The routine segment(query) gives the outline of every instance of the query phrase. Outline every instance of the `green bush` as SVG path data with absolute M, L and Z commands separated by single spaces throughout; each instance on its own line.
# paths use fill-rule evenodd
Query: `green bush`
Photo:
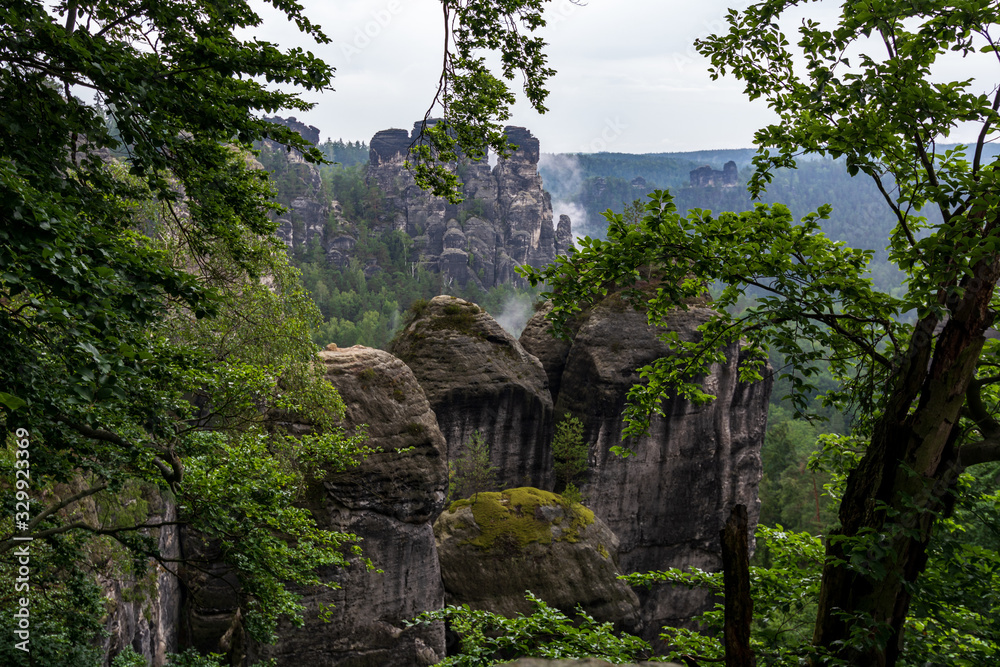
M 581 421 L 567 412 L 562 420 L 556 425 L 555 434 L 553 441 L 554 469 L 558 485 L 565 489 L 576 488 L 574 481 L 587 470 L 588 445 L 583 441 L 583 425 Z
M 496 475 L 498 467 L 491 465 L 490 458 L 489 445 L 483 437 L 480 431 L 475 430 L 469 441 L 465 443 L 459 456 L 449 463 L 449 500 L 452 501 L 473 496 L 481 492 L 498 490 L 498 481 Z
M 131 646 L 127 646 L 111 661 L 111 667 L 147 667 L 147 661 L 142 655 L 137 653 Z
M 649 656 L 650 646 L 641 639 L 627 634 L 615 635 L 611 622 L 598 624 L 593 618 L 578 608 L 579 617 L 575 622 L 558 610 L 551 608 L 529 591 L 525 597 L 535 606 L 531 616 L 510 619 L 492 612 L 471 610 L 468 605 L 447 607 L 441 610 L 425 612 L 406 625 L 426 624 L 437 621 L 446 621 L 452 631 L 461 637 L 461 651 L 439 663 L 439 667 L 486 667 L 525 656 L 564 659 L 595 657 L 616 664 L 636 662 Z

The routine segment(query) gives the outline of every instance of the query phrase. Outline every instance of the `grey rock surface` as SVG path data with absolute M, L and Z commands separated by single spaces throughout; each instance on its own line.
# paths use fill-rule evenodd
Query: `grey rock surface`
M 497 493 L 481 493 L 444 511 L 433 525 L 446 593 L 446 603 L 450 605 L 468 604 L 473 609 L 491 611 L 505 616 L 530 615 L 534 609 L 524 595 L 527 590 L 573 619 L 578 605 L 599 622 L 612 622 L 619 629 L 635 632 L 640 629 L 639 602 L 635 593 L 620 580 L 617 561 L 618 539 L 604 523 L 581 505 L 570 505 L 554 494 L 530 488 L 520 488 Z M 507 510 L 499 519 L 497 507 Z
M 402 622 L 426 610 L 441 608 L 444 596 L 431 524 L 442 510 L 447 482 L 444 442 L 429 404 L 407 365 L 384 351 L 357 346 L 320 352 L 328 380 L 339 390 L 346 406 L 345 423 L 353 426 L 367 424 L 368 445 L 377 450 L 357 468 L 327 476 L 309 504 L 321 527 L 355 533 L 363 538 L 362 551 L 378 572 L 367 569 L 357 558 L 347 569 L 333 569 L 325 574 L 341 587 L 302 590 L 307 620 L 302 628 L 282 625 L 277 645 L 258 648 L 260 659 L 276 658 L 279 665 L 307 665 L 321 667 L 340 665 L 370 665 L 421 667 L 444 657 L 444 630 L 440 624 L 407 628 Z M 316 619 L 320 604 L 332 609 L 328 624 Z
M 187 577 L 190 593 L 185 618 L 189 643 L 203 652 L 226 652 L 233 664 L 274 658 L 279 666 L 306 665 L 317 667 L 364 665 L 391 667 L 422 667 L 444 658 L 444 627 L 440 624 L 407 628 L 403 622 L 426 610 L 442 608 L 444 597 L 432 526 L 443 507 L 447 485 L 445 443 L 426 398 L 408 366 L 387 352 L 359 346 L 345 349 L 329 349 L 319 354 L 328 380 L 338 389 L 345 403 L 345 426 L 350 430 L 366 424 L 367 444 L 376 451 L 357 467 L 344 471 L 329 471 L 321 482 L 313 482 L 305 501 L 320 527 L 360 535 L 363 555 L 371 560 L 372 570 L 359 558 L 351 557 L 348 567 L 321 570 L 320 577 L 340 587 L 298 587 L 305 610 L 305 624 L 299 628 L 281 621 L 276 645 L 249 645 L 242 632 L 238 584 L 222 563 L 218 547 L 189 536 L 184 545 L 188 555 L 201 553 L 211 564 L 207 570 Z M 292 421 L 284 425 L 292 434 L 307 431 L 310 425 Z M 325 608 L 326 622 L 318 618 Z
M 178 651 L 182 598 L 181 584 L 173 574 L 158 566 L 140 579 L 133 577 L 125 579 L 98 576 L 98 582 L 108 602 L 108 612 L 103 621 L 107 634 L 102 641 L 103 654 L 111 659 L 129 645 L 153 665 L 165 663 L 166 654 Z M 176 520 L 176 508 L 172 501 L 165 500 L 158 490 L 150 488 L 144 491 L 142 499 L 149 503 L 149 521 L 153 523 L 168 522 Z M 145 531 L 156 543 L 163 557 L 177 559 L 180 554 L 180 532 L 177 526 L 172 525 Z M 81 505 L 93 511 L 93 502 L 84 501 Z
M 438 425 L 447 442 L 448 458 L 457 457 L 474 432 L 478 430 L 490 446 L 492 464 L 499 468 L 498 476 L 501 487 L 529 485 L 544 488 L 552 485 L 550 441 L 552 430 L 552 403 L 545 373 L 540 362 L 530 354 L 487 313 L 476 305 L 451 296 L 437 296 L 401 331 L 390 350 L 410 366 L 436 415 Z
M 418 188 L 404 165 L 410 145 L 418 139 L 421 129 L 419 121 L 410 133 L 400 129 L 383 130 L 372 138 L 367 181 L 378 186 L 384 194 L 386 203 L 383 222 L 417 239 L 428 239 L 414 246 L 410 260 L 439 271 L 449 282 L 464 286 L 470 282 L 483 289 L 505 283 L 524 283 L 512 270 L 520 263 L 540 267 L 552 262 L 557 254 L 566 252 L 572 237 L 571 220 L 564 215 L 555 227 L 550 196 L 544 191 L 538 170 L 539 142 L 525 128 L 513 127 L 504 128 L 509 140 L 519 148 L 491 169 L 486 159 L 477 162 L 465 160 L 453 167 L 462 182 L 463 203 L 453 205 Z
M 665 416 L 653 418 L 648 435 L 622 443 L 622 414 L 628 389 L 640 380 L 636 369 L 669 352 L 645 317 L 613 294 L 580 317 L 570 346 L 545 336 L 544 308 L 528 325 L 521 339 L 524 347 L 542 360 L 549 375 L 559 375 L 555 414 L 571 413 L 584 423 L 584 440 L 590 443 L 587 480 L 581 487 L 586 503 L 619 537 L 623 572 L 636 572 L 673 567 L 697 567 L 714 572 L 721 569 L 719 532 L 734 503 L 747 504 L 753 527 L 759 515 L 758 486 L 762 472 L 760 450 L 765 430 L 771 379 L 749 384 L 738 381 L 738 366 L 745 361 L 738 343 L 726 347 L 726 363 L 715 365 L 704 381 L 707 391 L 717 398 L 707 405 L 695 406 L 685 400 L 667 399 L 663 405 Z M 662 625 L 682 625 L 712 603 L 703 592 L 663 586 L 640 592 L 647 639 L 654 639 Z M 687 311 L 677 310 L 662 324 L 689 339 L 697 334 L 696 327 L 710 316 L 711 310 L 696 306 Z M 611 445 L 626 444 L 636 455 L 624 460 L 609 452 Z

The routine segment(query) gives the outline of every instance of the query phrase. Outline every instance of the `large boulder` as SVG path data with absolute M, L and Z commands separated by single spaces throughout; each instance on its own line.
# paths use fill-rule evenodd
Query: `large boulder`
M 581 489 L 588 506 L 609 525 L 621 541 L 621 567 L 626 573 L 677 567 L 696 567 L 710 571 L 721 570 L 720 531 L 734 504 L 746 504 L 753 527 L 759 514 L 758 485 L 762 473 L 760 450 L 764 435 L 771 380 L 768 373 L 762 382 L 747 383 L 739 381 L 739 366 L 746 360 L 738 342 L 725 347 L 725 363 L 714 365 L 704 380 L 705 389 L 717 398 L 699 407 L 679 398 L 664 399 L 662 417 L 653 417 L 647 436 L 622 442 L 622 416 L 628 390 L 641 379 L 635 370 L 670 352 L 657 336 L 662 330 L 648 325 L 646 313 L 634 310 L 615 293 L 582 314 L 574 324 L 575 334 L 571 342 L 556 341 L 546 334 L 545 308 L 529 324 L 520 340 L 527 350 L 542 359 L 550 376 L 559 377 L 555 414 L 571 413 L 583 422 L 585 442 L 590 442 L 587 478 Z M 646 638 L 654 640 L 663 625 L 684 625 L 712 603 L 705 592 L 662 586 L 641 591 Z M 695 305 L 686 310 L 678 309 L 663 322 L 664 328 L 678 332 L 683 340 L 694 340 L 697 326 L 713 315 L 709 309 Z M 624 460 L 609 451 L 612 446 L 624 444 L 636 454 Z
M 431 664 L 444 657 L 444 630 L 440 624 L 407 628 L 402 622 L 426 610 L 442 608 L 444 596 L 431 524 L 443 508 L 447 483 L 444 442 L 429 404 L 407 365 L 384 351 L 358 346 L 321 352 L 327 379 L 338 389 L 346 405 L 345 421 L 349 427 L 367 425 L 367 444 L 376 450 L 359 466 L 344 472 L 331 472 L 311 494 L 308 503 L 320 527 L 359 534 L 363 553 L 378 571 L 371 570 L 356 558 L 349 567 L 320 573 L 341 586 L 335 590 L 321 587 L 300 590 L 306 610 L 305 626 L 281 625 L 276 645 L 257 647 L 257 658 L 276 658 L 278 665 L 308 665 L 315 667 L 342 665 L 376 665 L 414 667 Z M 326 622 L 316 618 L 326 608 Z
M 490 446 L 492 463 L 499 468 L 498 477 L 501 486 L 529 485 L 551 489 L 551 466 L 552 402 L 545 373 L 540 362 L 530 354 L 487 313 L 476 305 L 451 296 L 437 296 L 418 310 L 392 345 L 391 351 L 410 366 L 437 417 L 437 422 L 447 442 L 449 458 L 458 457 L 477 430 Z
M 618 578 L 617 560 L 618 540 L 612 531 L 588 509 L 577 503 L 571 503 L 552 493 L 532 488 L 518 488 L 499 492 L 482 492 L 468 499 L 456 502 L 435 521 L 434 528 L 447 604 L 467 604 L 474 609 L 487 610 L 510 617 L 532 614 L 532 606 L 525 596 L 527 590 L 573 618 L 577 605 L 600 622 L 610 622 L 631 632 L 640 628 L 639 602 L 634 592 Z

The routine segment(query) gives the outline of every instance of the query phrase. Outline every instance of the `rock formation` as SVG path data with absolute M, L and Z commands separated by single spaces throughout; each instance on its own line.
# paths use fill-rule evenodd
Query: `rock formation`
M 408 366 L 386 352 L 358 346 L 320 352 L 326 378 L 338 389 L 346 405 L 345 423 L 350 428 L 367 424 L 367 445 L 377 450 L 358 466 L 343 472 L 331 471 L 308 491 L 306 502 L 321 528 L 359 534 L 363 553 L 380 572 L 370 570 L 356 557 L 347 568 L 331 568 L 320 575 L 340 585 L 335 589 L 320 587 L 297 590 L 306 609 L 304 627 L 281 622 L 275 645 L 248 646 L 242 635 L 235 584 L 209 546 L 192 539 L 184 545 L 188 553 L 201 548 L 209 561 L 216 561 L 210 576 L 189 576 L 190 600 L 185 613 L 189 630 L 188 643 L 202 652 L 227 652 L 235 666 L 243 656 L 255 660 L 276 659 L 278 665 L 385 665 L 419 667 L 435 663 L 444 656 L 444 629 L 440 624 L 406 628 L 402 622 L 426 610 L 442 608 L 444 597 L 432 526 L 444 504 L 447 481 L 445 443 L 429 405 Z M 309 425 L 289 423 L 288 429 L 300 432 Z M 328 610 L 327 623 L 318 618 L 322 607 Z
M 368 180 L 380 188 L 388 204 L 383 219 L 387 225 L 405 232 L 415 239 L 412 261 L 442 272 L 446 279 L 464 285 L 470 281 L 483 288 L 521 280 L 512 270 L 521 263 L 541 268 L 568 249 L 572 234 L 568 217 L 559 221 L 559 229 L 554 228 L 550 195 L 543 190 L 541 177 L 538 172 L 539 142 L 525 128 L 507 127 L 505 131 L 510 142 L 518 147 L 510 156 L 499 160 L 491 170 L 487 158 L 479 161 L 464 160 L 453 167 L 462 182 L 463 203 L 453 205 L 418 188 L 404 165 L 410 145 L 419 137 L 421 123 L 416 123 L 411 134 L 401 129 L 384 130 L 376 134 L 371 141 Z
M 727 363 L 715 366 L 704 381 L 706 389 L 717 398 L 703 407 L 675 399 L 664 400 L 664 417 L 653 417 L 648 435 L 625 443 L 636 455 L 625 460 L 610 453 L 610 446 L 621 444 L 622 416 L 627 390 L 640 379 L 634 370 L 669 352 L 643 314 L 634 310 L 614 293 L 579 317 L 572 342 L 559 341 L 548 335 L 543 310 L 536 314 L 521 337 L 522 346 L 541 360 L 554 390 L 555 415 L 570 413 L 583 421 L 585 441 L 590 442 L 588 479 L 581 487 L 587 505 L 608 524 L 621 541 L 621 567 L 627 573 L 671 567 L 697 567 L 711 571 L 721 569 L 719 532 L 733 504 L 744 503 L 750 508 L 752 525 L 759 514 L 757 488 L 761 475 L 760 447 L 763 442 L 771 380 L 748 384 L 738 380 L 738 368 L 744 357 L 737 343 L 725 348 Z M 704 592 L 663 587 L 641 592 L 647 639 L 655 638 L 661 626 L 682 624 L 710 603 Z M 663 324 L 689 341 L 711 313 L 706 307 L 674 312 Z
M 440 625 L 405 628 L 402 622 L 426 610 L 442 607 L 443 592 L 431 524 L 443 508 L 447 479 L 445 444 L 427 400 L 407 366 L 386 352 L 359 347 L 321 352 L 327 378 L 338 389 L 346 405 L 346 422 L 352 425 L 367 424 L 368 445 L 378 450 L 357 468 L 328 475 L 310 506 L 321 527 L 354 533 L 363 537 L 362 550 L 381 573 L 372 572 L 357 562 L 345 571 L 328 572 L 341 588 L 303 591 L 308 620 L 302 628 L 283 625 L 277 645 L 261 647 L 260 658 L 277 658 L 279 665 L 304 664 L 317 667 L 363 664 L 415 667 L 434 663 L 444 656 L 444 632 Z M 329 624 L 314 619 L 319 604 L 334 605 Z
M 454 297 L 438 296 L 422 307 L 400 333 L 390 350 L 411 368 L 437 417 L 437 422 L 448 444 L 448 457 L 457 457 L 477 429 L 490 445 L 492 463 L 499 468 L 499 480 L 502 486 L 531 486 L 552 488 L 550 441 L 552 432 L 552 401 L 542 364 L 496 323 L 494 319 L 476 305 Z
M 145 605 L 127 605 L 126 582 L 102 582 L 113 599 L 122 601 L 108 619 L 110 655 L 129 643 L 153 661 L 176 646 L 228 653 L 234 660 L 275 658 L 278 664 L 424 666 L 444 657 L 444 631 L 441 625 L 405 627 L 404 620 L 450 601 L 512 613 L 522 610 L 524 587 L 566 611 L 578 602 L 597 618 L 611 620 L 655 640 L 662 625 L 683 625 L 710 602 L 702 592 L 663 587 L 637 591 L 639 603 L 611 574 L 677 567 L 721 568 L 719 531 L 734 503 L 747 504 L 754 524 L 758 513 L 757 488 L 770 382 L 742 383 L 737 376 L 744 355 L 736 342 L 725 348 L 726 362 L 713 367 L 703 382 L 716 399 L 703 407 L 666 399 L 663 417 L 653 418 L 649 435 L 625 443 L 637 455 L 621 460 L 608 452 L 621 441 L 621 417 L 628 389 L 639 379 L 635 369 L 668 352 L 647 320 L 614 293 L 577 317 L 569 342 L 552 339 L 544 318 L 548 305 L 537 313 L 517 342 L 475 304 L 443 295 L 417 308 L 389 353 L 368 348 L 330 349 L 319 355 L 327 377 L 345 399 L 347 425 L 368 424 L 369 445 L 378 450 L 356 469 L 331 473 L 310 489 L 306 502 L 322 527 L 359 534 L 378 574 L 358 563 L 321 573 L 342 588 L 300 589 L 307 612 L 304 628 L 281 625 L 276 646 L 251 646 L 242 631 L 236 582 L 220 559 L 217 548 L 181 531 L 164 530 L 159 537 L 163 553 L 202 557 L 216 564 L 185 575 L 185 608 L 171 579 L 157 576 L 155 596 Z M 553 488 L 551 443 L 555 418 L 567 412 L 581 419 L 590 448 L 588 478 L 579 485 L 595 522 L 537 489 L 480 495 L 503 509 L 484 522 L 473 501 L 442 514 L 448 481 L 446 465 L 478 429 L 487 441 L 503 487 Z M 689 341 L 712 312 L 697 304 L 670 314 L 662 324 Z M 329 624 L 316 619 L 321 607 L 333 609 Z M 291 431 L 301 431 L 309 425 L 289 422 Z
M 724 166 L 722 171 L 718 171 L 707 165 L 703 166 L 691 171 L 689 175 L 690 183 L 691 187 L 697 188 L 710 187 L 732 187 L 739 184 L 738 170 L 735 161 L 729 161 Z
M 317 127 L 306 124 L 297 120 L 294 116 L 286 118 L 277 117 L 266 117 L 262 120 L 272 123 L 283 125 L 297 132 L 301 137 L 314 146 L 320 144 L 320 131 Z
M 314 238 L 324 239 L 326 223 L 338 209 L 338 202 L 325 200 L 322 194 L 322 180 L 318 166 L 305 161 L 299 152 L 271 141 L 265 141 L 261 144 L 260 162 L 272 173 L 271 180 L 277 191 L 277 201 L 288 209 L 278 216 L 279 226 L 275 233 L 289 249 L 307 247 Z M 301 123 L 294 117 L 287 118 L 274 117 L 264 119 L 273 123 L 284 125 L 297 132 L 305 139 L 315 145 L 319 143 L 320 133 L 318 128 Z
M 108 602 L 108 613 L 103 620 L 107 635 L 101 644 L 104 655 L 115 656 L 129 645 L 153 665 L 165 663 L 166 653 L 178 652 L 182 594 L 180 581 L 173 574 L 160 566 L 139 580 L 132 577 L 126 580 L 99 577 L 98 581 Z M 150 523 L 169 522 L 176 520 L 176 509 L 155 487 L 143 490 L 141 501 L 147 503 Z M 175 524 L 146 531 L 154 541 L 164 559 L 177 559 L 180 555 L 179 528 Z M 93 512 L 93 499 L 89 499 L 80 504 Z
M 588 509 L 578 504 L 572 505 L 555 494 L 532 488 L 517 488 L 498 493 L 480 493 L 472 498 L 454 503 L 435 521 L 434 528 L 447 605 L 467 604 L 473 609 L 487 610 L 507 616 L 530 615 L 533 610 L 525 595 L 526 590 L 573 618 L 578 605 L 599 622 L 610 622 L 633 633 L 640 627 L 639 603 L 635 593 L 617 577 L 618 539 L 610 529 Z

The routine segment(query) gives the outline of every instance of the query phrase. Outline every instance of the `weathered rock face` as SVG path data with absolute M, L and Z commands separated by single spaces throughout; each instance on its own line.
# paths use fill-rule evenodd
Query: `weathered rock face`
M 437 417 L 437 422 L 447 442 L 448 457 L 457 457 L 477 429 L 491 447 L 491 463 L 498 467 L 499 483 L 506 487 L 529 485 L 551 489 L 552 478 L 549 445 L 552 432 L 552 402 L 545 373 L 539 360 L 527 353 L 491 316 L 474 304 L 449 296 L 439 296 L 431 300 L 415 319 L 406 326 L 392 346 L 391 351 L 410 366 Z
M 581 317 L 570 345 L 545 335 L 544 311 L 538 312 L 521 337 L 523 346 L 542 360 L 550 377 L 558 377 L 555 414 L 571 413 L 585 424 L 585 440 L 590 443 L 588 480 L 581 488 L 587 503 L 621 539 L 621 565 L 624 572 L 693 566 L 712 571 L 721 569 L 719 532 L 733 504 L 747 504 L 754 525 L 759 514 L 757 488 L 761 475 L 760 449 L 765 429 L 771 379 L 749 385 L 738 380 L 741 351 L 735 343 L 726 349 L 727 364 L 714 366 L 704 385 L 717 399 L 701 407 L 682 400 L 665 400 L 663 417 L 653 418 L 648 436 L 624 443 L 637 454 L 627 459 L 618 458 L 608 450 L 621 442 L 622 416 L 627 390 L 640 379 L 634 370 L 669 352 L 645 318 L 613 294 Z M 654 638 L 662 625 L 679 625 L 709 604 L 705 593 L 662 587 L 641 593 L 647 638 Z M 689 341 L 697 334 L 696 327 L 711 315 L 708 309 L 695 307 L 672 314 L 664 324 Z
M 278 217 L 279 226 L 275 233 L 290 250 L 307 247 L 314 238 L 324 241 L 326 223 L 340 208 L 336 201 L 327 201 L 322 194 L 322 180 L 318 166 L 305 161 L 299 151 L 289 151 L 283 146 L 271 141 L 263 141 L 260 158 L 263 166 L 272 171 L 272 181 L 278 189 L 278 201 L 289 209 Z M 265 119 L 270 122 L 284 125 L 297 132 L 305 139 L 314 145 L 319 143 L 320 129 L 300 122 L 294 117 L 285 118 L 273 117 Z
M 634 592 L 617 577 L 617 539 L 611 530 L 582 505 L 571 505 L 554 494 L 531 488 L 517 488 L 498 493 L 480 493 L 470 499 L 456 503 L 439 517 L 434 526 L 447 604 L 468 604 L 472 609 L 487 610 L 510 617 L 532 614 L 533 609 L 524 592 L 529 590 L 548 604 L 561 610 L 572 618 L 578 605 L 600 622 L 612 622 L 619 628 L 634 632 L 640 628 L 639 602 Z
M 702 187 L 733 187 L 738 185 L 738 169 L 735 161 L 728 161 L 721 172 L 707 165 L 701 167 L 690 172 L 689 177 L 691 187 L 701 188 Z
M 356 469 L 328 475 L 310 506 L 321 527 L 363 535 L 362 551 L 382 573 L 371 572 L 359 563 L 326 574 L 341 585 L 340 589 L 303 590 L 308 620 L 302 628 L 280 627 L 278 644 L 259 648 L 260 658 L 276 658 L 279 665 L 307 665 L 319 667 L 345 665 L 421 666 L 434 663 L 444 656 L 444 634 L 441 625 L 405 628 L 402 622 L 426 610 L 441 608 L 444 596 L 431 524 L 442 510 L 447 486 L 445 443 L 426 398 L 407 366 L 387 352 L 358 346 L 320 353 L 327 377 L 345 400 L 347 424 L 367 424 L 368 445 L 378 450 Z M 329 624 L 315 619 L 320 604 L 335 605 Z
M 201 555 L 212 564 L 208 572 L 188 576 L 190 594 L 185 616 L 186 642 L 204 652 L 226 652 L 235 666 L 245 659 L 276 659 L 278 665 L 420 667 L 439 661 L 444 655 L 444 629 L 440 624 L 405 628 L 403 622 L 425 610 L 442 608 L 444 597 L 432 526 L 443 507 L 447 485 L 445 443 L 425 396 L 407 365 L 384 351 L 357 346 L 321 352 L 326 378 L 338 389 L 346 405 L 345 423 L 348 429 L 367 424 L 367 445 L 377 450 L 357 467 L 343 472 L 331 471 L 309 491 L 307 505 L 321 528 L 361 535 L 363 553 L 381 573 L 370 570 L 356 557 L 347 568 L 330 568 L 319 575 L 341 586 L 337 590 L 323 587 L 298 589 L 305 607 L 305 625 L 297 628 L 284 621 L 278 628 L 279 641 L 273 646 L 249 646 L 240 624 L 238 586 L 222 563 L 218 550 L 192 536 L 184 542 L 187 555 Z M 321 608 L 330 608 L 328 623 L 318 619 Z M 290 423 L 290 432 L 308 429 L 307 425 Z
M 178 651 L 179 632 L 181 613 L 181 585 L 176 576 L 158 566 L 140 580 L 126 580 L 98 577 L 98 582 L 109 602 L 109 612 L 103 623 L 108 634 L 103 641 L 103 654 L 110 659 L 129 646 L 153 665 L 162 665 L 166 660 L 166 654 Z M 149 512 L 152 523 L 169 522 L 176 520 L 176 506 L 164 499 L 156 489 L 148 489 L 143 494 L 143 500 L 149 503 Z M 151 537 L 155 539 L 161 555 L 167 559 L 177 559 L 180 554 L 180 539 L 177 525 L 150 530 Z
M 314 145 L 318 145 L 320 141 L 320 131 L 317 127 L 309 125 L 297 120 L 294 116 L 286 118 L 277 117 L 264 118 L 265 121 L 283 125 L 295 131 L 305 140 Z
M 440 271 L 447 279 L 463 285 L 471 281 L 482 288 L 523 280 L 512 271 L 517 265 L 525 263 L 538 267 L 546 265 L 568 249 L 572 237 L 570 218 L 561 219 L 558 231 L 554 228 L 550 196 L 543 190 L 541 177 L 538 172 L 539 142 L 525 128 L 509 127 L 505 130 L 509 139 L 518 149 L 491 169 L 485 159 L 478 162 L 465 161 L 454 167 L 463 183 L 461 204 L 453 205 L 418 188 L 404 165 L 409 147 L 419 136 L 421 123 L 416 123 L 411 134 L 399 129 L 381 131 L 372 138 L 368 175 L 369 183 L 377 184 L 384 194 L 388 205 L 384 218 L 386 223 L 414 238 L 414 253 L 410 260 Z

